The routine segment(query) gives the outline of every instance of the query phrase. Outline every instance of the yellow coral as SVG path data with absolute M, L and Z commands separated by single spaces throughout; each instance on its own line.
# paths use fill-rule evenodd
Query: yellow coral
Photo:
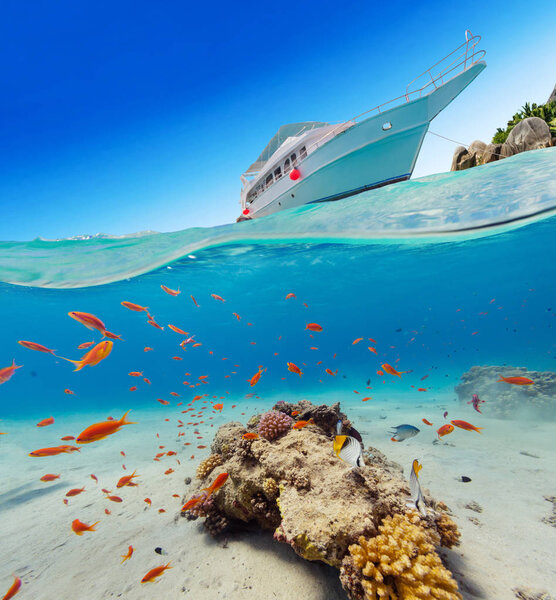
M 380 534 L 370 539 L 359 537 L 359 544 L 354 544 L 349 547 L 354 563 L 362 572 L 363 577 L 361 584 L 365 593 L 365 600 L 423 600 L 427 599 L 450 600 L 461 600 L 462 596 L 458 592 L 458 587 L 449 570 L 445 568 L 433 546 L 439 541 L 438 536 L 411 522 L 411 516 L 397 514 L 392 517 L 387 517 L 379 528 Z
M 278 485 L 275 480 L 276 479 L 270 478 L 266 478 L 263 483 L 263 490 L 266 497 L 270 500 L 272 500 L 276 498 L 278 494 Z
M 460 545 L 460 539 L 461 535 L 456 524 L 446 513 L 442 513 L 436 520 L 435 522 L 440 538 L 441 545 L 450 548 Z
M 220 454 L 212 454 L 200 463 L 197 469 L 196 475 L 198 479 L 205 479 L 212 471 L 216 467 L 222 464 L 222 458 Z

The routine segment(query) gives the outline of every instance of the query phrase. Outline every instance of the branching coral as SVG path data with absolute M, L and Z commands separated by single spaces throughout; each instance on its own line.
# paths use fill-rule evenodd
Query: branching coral
M 442 546 L 449 548 L 460 545 L 460 539 L 461 535 L 455 522 L 445 513 L 441 513 L 441 515 L 436 518 L 435 522 L 437 530 L 440 536 L 440 542 Z
M 227 528 L 230 522 L 226 517 L 221 514 L 217 512 L 213 512 L 204 520 L 204 526 L 210 534 L 211 536 L 215 537 Z
M 347 556 L 342 565 L 342 572 L 352 588 L 355 589 L 354 573 L 359 569 L 362 576 L 361 585 L 365 593 L 364 600 L 427 600 L 432 598 L 442 600 L 461 600 L 457 585 L 450 573 L 444 566 L 434 547 L 439 541 L 439 537 L 417 524 L 412 523 L 407 515 L 396 514 L 392 517 L 386 517 L 379 528 L 380 534 L 370 539 L 359 537 L 359 544 L 352 544 L 349 548 L 352 561 Z
M 219 454 L 212 454 L 201 462 L 198 467 L 196 473 L 197 478 L 202 480 L 206 478 L 212 471 L 216 466 L 222 465 L 222 456 Z
M 286 414 L 278 411 L 273 410 L 263 414 L 259 420 L 258 431 L 260 436 L 271 441 L 277 438 L 289 430 L 293 422 L 292 418 Z

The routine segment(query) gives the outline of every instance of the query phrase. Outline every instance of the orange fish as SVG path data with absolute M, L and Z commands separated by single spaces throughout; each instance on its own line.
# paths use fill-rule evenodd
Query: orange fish
M 179 397 L 180 395 L 179 393 L 175 392 L 170 392 L 170 396 L 171 395 L 175 397 Z
M 44 482 L 49 482 L 60 478 L 60 474 L 45 474 L 39 479 Z
M 381 370 L 377 370 L 377 375 L 382 376 L 384 375 L 384 372 Z
M 423 418 L 422 421 L 422 422 L 426 424 L 426 425 L 433 426 L 433 423 L 429 422 L 427 419 Z
M 78 371 L 87 366 L 95 366 L 104 359 L 112 352 L 113 342 L 109 341 L 103 341 L 96 345 L 79 360 L 64 359 L 77 365 L 77 368 L 73 371 Z
M 168 475 L 174 472 L 175 471 L 171 468 L 167 469 L 169 470 L 166 470 L 164 474 L 167 475 Z
M 360 337 L 360 338 L 355 339 L 352 343 L 352 345 L 356 345 L 357 344 L 365 338 Z
M 192 300 L 195 305 L 195 306 L 199 307 L 199 306 L 194 296 L 192 295 L 190 296 Z
M 222 404 L 224 403 L 217 403 L 219 404 L 214 404 L 213 407 L 214 410 L 222 411 L 224 405 Z
M 292 411 L 291 415 L 293 416 L 297 416 L 300 412 L 299 410 L 295 410 L 293 411 Z
M 81 449 L 73 446 L 65 445 L 54 447 L 49 447 L 36 450 L 30 453 L 29 456 L 34 457 L 41 457 L 52 456 L 57 455 L 63 453 L 70 453 L 75 451 L 79 451 Z
M 83 492 L 85 491 L 85 487 L 83 488 L 75 488 L 70 490 L 66 493 L 66 497 L 72 497 L 78 495 Z
M 103 322 L 97 317 L 89 313 L 74 311 L 70 311 L 68 314 L 69 316 L 83 325 L 89 329 L 93 330 L 93 329 L 97 330 L 104 335 L 106 328 Z
M 161 399 L 157 399 L 158 402 L 163 405 L 169 405 L 170 403 L 169 401 Z
M 451 423 L 447 423 L 439 428 L 437 432 L 438 437 L 440 438 L 453 432 L 454 428 L 454 427 Z
M 147 320 L 148 324 L 160 330 L 162 330 L 165 328 L 161 326 L 152 318 Z
M 0 369 L 0 384 L 7 382 L 13 375 L 16 369 L 22 368 L 22 365 L 16 365 L 14 358 L 11 366 Z
M 387 373 L 391 375 L 400 377 L 401 379 L 401 372 L 397 371 L 395 368 L 390 365 L 386 363 L 381 365 L 382 369 Z
M 330 369 L 328 368 L 324 370 L 326 373 L 332 376 L 336 376 L 337 372 L 338 374 L 338 369 L 334 372 Z
M 181 293 L 178 287 L 178 290 L 173 290 L 164 285 L 160 285 L 161 289 L 171 296 L 176 296 L 180 294 Z
M 287 362 L 287 367 L 289 371 L 299 375 L 300 377 L 304 374 L 303 373 L 299 368 L 298 366 L 291 362 Z
M 248 440 L 252 440 L 259 439 L 259 434 L 250 432 L 243 434 L 242 438 Z
M 206 491 L 208 496 L 209 496 L 216 492 L 224 485 L 228 478 L 228 473 L 222 473 L 216 477 L 215 481 L 207 488 L 203 488 L 202 491 Z
M 98 477 L 97 479 L 96 475 L 92 474 L 89 476 L 94 480 L 95 480 L 96 483 L 98 483 Z
M 500 379 L 496 382 L 504 382 L 515 385 L 531 385 L 535 382 L 526 377 L 517 376 L 511 377 L 504 377 L 499 374 Z
M 157 578 L 162 575 L 165 570 L 173 568 L 169 566 L 170 562 L 165 565 L 154 568 L 147 572 L 147 574 L 142 578 L 141 583 L 145 583 L 154 581 Z
M 483 427 L 477 427 L 465 421 L 461 420 L 453 420 L 452 419 L 451 424 L 459 428 L 469 431 L 475 431 L 479 433 L 481 433 Z
M 121 305 L 133 311 L 138 312 L 148 312 L 148 307 L 144 307 L 130 302 L 124 301 L 120 303 L 122 304 Z
M 137 386 L 133 386 L 129 388 L 129 391 L 135 391 L 137 390 Z
M 110 510 L 106 508 L 105 507 L 104 511 L 106 515 L 110 515 L 112 514 Z
M 118 496 L 112 495 L 108 495 L 105 497 L 109 500 L 114 502 L 119 503 L 123 502 L 122 498 Z
M 238 321 L 242 319 L 241 318 L 240 315 L 234 312 L 235 313 L 232 313 L 236 318 Z
M 119 431 L 122 426 L 131 424 L 135 424 L 135 422 L 130 422 L 126 420 L 126 417 L 130 411 L 127 411 L 120 420 L 109 420 L 93 424 L 87 428 L 77 437 L 76 442 L 82 444 L 98 441 Z
M 129 376 L 137 377 L 141 377 L 143 376 L 143 372 L 133 371 L 128 373 Z
M 151 385 L 151 381 L 147 378 L 143 378 L 143 381 L 148 384 Z
M 203 494 L 203 495 L 196 496 L 192 498 L 187 502 L 184 504 L 181 510 L 183 512 L 187 511 L 201 503 L 207 498 L 207 495 Z
M 168 324 L 168 327 L 173 331 L 181 335 L 188 335 L 188 332 L 186 332 L 180 328 L 171 324 Z
M 14 597 L 21 587 L 22 583 L 22 580 L 18 577 L 14 576 L 14 581 L 13 583 L 4 596 L 2 600 L 10 600 Z
M 134 477 L 138 477 L 138 475 L 136 475 L 136 471 L 134 471 L 131 475 L 125 476 L 120 478 L 116 486 L 118 488 L 119 488 L 130 485 Z
M 149 347 L 145 347 L 144 349 L 144 353 L 145 352 L 153 351 L 153 348 Z
M 152 505 L 152 502 L 150 498 L 145 498 L 144 501 L 146 503 L 150 506 Z
M 111 332 L 107 330 L 105 330 L 104 335 L 109 338 L 112 339 L 122 340 L 121 335 L 118 335 Z
M 416 391 L 421 392 L 426 392 L 427 390 L 427 388 L 418 388 L 418 390 Z
M 127 554 L 125 555 L 121 555 L 122 560 L 123 559 L 120 564 L 123 564 L 124 562 L 132 557 L 134 550 L 133 546 L 131 545 L 129 545 Z
M 368 350 L 374 353 L 375 355 L 378 354 L 375 348 L 370 346 L 369 345 Z
M 261 375 L 262 375 L 263 369 L 260 365 L 257 373 L 249 380 L 248 381 L 250 382 L 250 386 L 252 387 L 257 384 L 260 379 Z
M 366 398 L 362 398 L 362 402 L 364 402 L 368 401 L 372 399 L 372 397 L 364 397 Z
M 40 427 L 44 427 L 50 425 L 54 423 L 54 417 L 50 417 L 42 420 L 35 426 Z
M 323 329 L 322 326 L 316 323 L 308 323 L 305 329 L 308 330 L 316 332 L 320 332 L 324 330 Z
M 46 353 L 50 353 L 55 356 L 55 351 L 51 349 L 49 349 L 44 346 L 40 344 L 28 341 L 18 341 L 18 345 L 19 344 L 28 349 Z
M 286 300 L 289 299 L 296 298 L 295 294 L 293 293 L 288 293 L 285 298 Z
M 298 421 L 292 425 L 292 429 L 298 430 L 303 428 L 310 424 L 314 424 L 314 422 L 313 418 L 308 419 L 310 420 L 306 420 Z
M 220 296 L 216 294 L 211 294 L 211 298 L 212 297 L 216 300 L 223 302 L 225 302 L 225 300 Z
M 79 345 L 78 346 L 77 348 L 80 349 L 86 349 L 93 345 L 96 342 L 92 341 L 90 342 L 86 342 Z
M 89 531 L 90 532 L 96 531 L 94 527 L 100 522 L 96 522 L 91 525 L 88 525 L 82 522 L 78 519 L 75 519 L 72 523 L 71 527 L 74 532 L 75 533 L 80 536 L 85 532 Z
M 75 394 L 72 390 L 68 389 L 64 389 L 64 393 L 68 394 L 69 395 L 75 395 Z

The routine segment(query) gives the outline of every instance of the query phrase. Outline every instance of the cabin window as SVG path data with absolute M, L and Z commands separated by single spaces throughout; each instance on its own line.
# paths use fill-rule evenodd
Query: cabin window
M 271 173 L 266 177 L 265 181 L 265 185 L 268 186 L 272 184 L 273 180 L 273 174 Z
M 295 153 L 293 153 L 290 157 L 292 166 L 295 167 L 297 163 L 297 157 Z
M 391 122 L 387 121 L 388 122 L 383 123 L 382 128 L 384 131 L 388 130 L 392 128 L 392 126 Z
M 288 157 L 285 161 L 284 166 L 284 175 L 286 175 L 290 172 L 291 168 L 290 160 Z
M 307 153 L 306 148 L 304 145 L 300 150 L 300 160 L 302 160 L 307 157 Z
M 281 169 L 279 166 L 274 172 L 274 176 L 275 180 L 277 180 L 282 177 Z

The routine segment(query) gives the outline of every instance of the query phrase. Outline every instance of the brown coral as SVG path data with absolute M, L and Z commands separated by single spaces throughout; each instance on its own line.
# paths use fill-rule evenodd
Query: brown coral
M 215 537 L 225 530 L 229 525 L 229 521 L 226 517 L 221 514 L 217 512 L 211 512 L 207 517 L 204 522 L 204 526 L 211 536 Z
M 361 536 L 358 544 L 353 544 L 348 548 L 354 563 L 352 565 L 347 556 L 342 565 L 342 571 L 353 580 L 354 567 L 360 569 L 362 576 L 361 585 L 365 593 L 364 600 L 424 600 L 434 598 L 445 600 L 461 600 L 457 585 L 450 573 L 444 566 L 434 547 L 439 541 L 439 537 L 417 524 L 412 523 L 409 516 L 397 514 L 392 517 L 386 517 L 379 528 L 380 534 L 369 539 Z
M 440 536 L 440 542 L 442 546 L 449 548 L 460 545 L 460 539 L 461 535 L 455 522 L 445 513 L 441 513 L 439 517 L 436 518 L 435 522 L 437 530 Z
M 197 468 L 196 475 L 198 479 L 205 479 L 212 471 L 216 467 L 222 464 L 222 456 L 219 454 L 212 454 L 202 461 Z

